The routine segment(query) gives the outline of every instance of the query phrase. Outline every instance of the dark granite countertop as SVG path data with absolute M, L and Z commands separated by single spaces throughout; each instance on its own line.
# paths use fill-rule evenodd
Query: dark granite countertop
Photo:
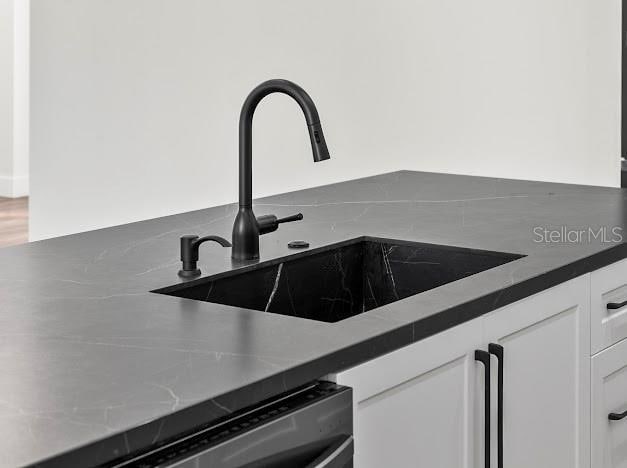
M 573 229 L 627 227 L 627 190 L 403 171 L 257 200 L 255 214 L 274 213 L 282 216 L 301 211 L 306 218 L 261 238 L 261 261 L 285 256 L 288 240 L 305 239 L 315 247 L 364 235 L 524 254 L 524 258 L 336 323 L 326 323 L 155 294 L 148 291 L 178 282 L 178 236 L 185 234 L 215 234 L 229 237 L 236 208 L 234 204 L 24 245 L 0 250 L 0 465 L 11 466 L 46 462 L 51 466 L 80 466 L 100 463 L 158 442 L 303 383 L 370 359 L 627 256 L 627 244 L 587 239 L 577 243 L 537 243 L 534 226 Z M 229 249 L 208 245 L 202 247 L 200 266 L 206 276 L 232 269 Z

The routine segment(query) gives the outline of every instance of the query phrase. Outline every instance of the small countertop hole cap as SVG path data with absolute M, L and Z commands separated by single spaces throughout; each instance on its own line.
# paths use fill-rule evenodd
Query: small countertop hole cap
M 297 241 L 292 241 L 288 243 L 288 248 L 295 249 L 309 248 L 310 244 L 308 242 L 300 240 L 295 240 Z

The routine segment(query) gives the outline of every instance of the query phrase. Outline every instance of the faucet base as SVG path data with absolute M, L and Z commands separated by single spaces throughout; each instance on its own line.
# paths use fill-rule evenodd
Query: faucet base
M 259 225 L 251 207 L 240 207 L 233 226 L 232 241 L 232 258 L 238 261 L 251 260 L 255 260 L 259 258 Z

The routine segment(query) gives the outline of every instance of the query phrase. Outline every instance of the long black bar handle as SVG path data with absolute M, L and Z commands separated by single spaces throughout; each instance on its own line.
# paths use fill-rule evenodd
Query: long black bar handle
M 497 399 L 498 403 L 497 424 L 498 456 L 498 468 L 503 468 L 503 400 L 504 390 L 503 386 L 504 356 L 504 350 L 503 346 L 494 343 L 490 343 L 488 349 L 490 354 L 496 356 L 498 360 L 498 390 Z
M 608 419 L 614 421 L 618 421 L 624 419 L 626 416 L 627 418 L 627 411 L 620 413 L 609 413 L 608 415 Z
M 627 300 L 619 303 L 613 302 L 607 303 L 606 308 L 609 310 L 613 310 L 620 309 L 627 305 Z
M 484 416 L 485 436 L 484 434 L 485 452 L 485 468 L 490 468 L 490 438 L 491 434 L 490 423 L 490 405 L 491 401 L 490 394 L 490 355 L 488 352 L 481 350 L 475 350 L 475 360 L 482 362 L 484 369 L 484 385 L 485 391 Z

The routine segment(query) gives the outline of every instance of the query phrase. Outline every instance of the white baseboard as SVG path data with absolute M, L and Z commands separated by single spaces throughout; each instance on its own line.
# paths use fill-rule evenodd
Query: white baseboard
M 17 198 L 18 197 L 23 197 L 29 195 L 29 176 L 17 176 L 13 178 L 13 197 Z
M 10 176 L 0 175 L 0 197 L 16 198 L 26 196 L 29 194 L 29 180 L 28 176 L 16 176 L 12 177 Z
M 0 197 L 12 197 L 13 193 L 13 178 L 11 177 L 0 175 Z

